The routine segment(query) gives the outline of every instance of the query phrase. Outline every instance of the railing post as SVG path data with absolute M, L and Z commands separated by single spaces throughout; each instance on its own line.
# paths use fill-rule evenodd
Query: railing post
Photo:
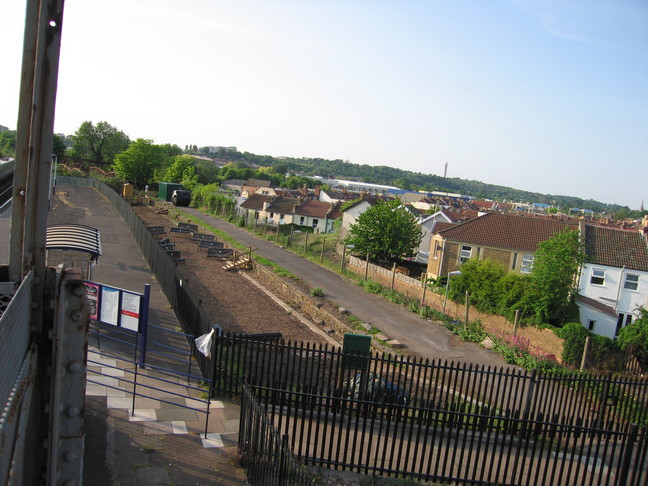
M 284 483 L 284 479 L 286 476 L 286 456 L 288 448 L 288 434 L 283 434 L 281 444 L 279 451 L 280 456 L 279 459 L 279 473 L 277 479 L 277 486 L 282 486 Z
M 628 484 L 627 482 L 632 456 L 634 444 L 636 441 L 638 433 L 638 424 L 634 423 L 631 427 L 629 434 L 626 436 L 626 440 L 623 449 L 623 457 L 619 464 L 618 479 L 619 477 L 617 484 L 622 485 Z

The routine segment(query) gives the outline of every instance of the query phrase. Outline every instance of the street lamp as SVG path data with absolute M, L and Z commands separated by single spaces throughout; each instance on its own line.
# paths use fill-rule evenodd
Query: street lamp
M 459 270 L 455 271 L 453 271 L 448 273 L 446 282 L 446 286 L 445 295 L 443 303 L 443 313 L 445 313 L 446 305 L 448 294 L 449 285 L 450 277 L 453 276 L 457 276 L 461 275 L 462 272 Z

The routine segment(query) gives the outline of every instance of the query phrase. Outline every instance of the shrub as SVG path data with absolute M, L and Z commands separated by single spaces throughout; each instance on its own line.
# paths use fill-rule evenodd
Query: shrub
M 619 346 L 614 340 L 606 337 L 594 334 L 583 327 L 579 322 L 566 323 L 562 328 L 556 329 L 556 334 L 564 340 L 562 359 L 564 363 L 574 367 L 580 366 L 582 358 L 586 338 L 590 336 L 590 352 L 588 361 L 590 366 L 599 371 L 617 371 L 623 369 L 623 361 Z
M 316 297 L 323 297 L 324 293 L 322 288 L 320 287 L 315 287 L 310 290 L 310 295 Z
M 478 320 L 465 323 L 458 329 L 458 334 L 461 339 L 465 341 L 474 342 L 481 342 L 486 338 L 487 334 L 481 321 Z

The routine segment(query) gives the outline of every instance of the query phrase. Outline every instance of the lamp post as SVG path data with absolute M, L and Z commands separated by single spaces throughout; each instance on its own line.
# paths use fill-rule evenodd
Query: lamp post
M 448 273 L 447 277 L 445 295 L 443 303 L 443 313 L 445 313 L 446 305 L 448 294 L 449 285 L 450 277 L 452 276 L 456 276 L 461 275 L 462 272 L 459 270 L 455 271 L 453 271 Z

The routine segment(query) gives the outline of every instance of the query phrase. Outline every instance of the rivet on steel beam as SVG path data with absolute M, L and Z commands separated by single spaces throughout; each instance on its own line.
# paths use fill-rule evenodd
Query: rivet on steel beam
M 85 289 L 83 285 L 75 285 L 73 289 L 73 294 L 78 297 L 82 297 L 84 295 Z
M 71 361 L 68 365 L 68 371 L 72 373 L 75 373 L 82 370 L 83 368 L 82 364 L 78 361 Z
M 72 405 L 71 405 L 66 408 L 66 415 L 71 418 L 76 417 L 80 415 L 80 411 L 79 407 Z
M 70 317 L 72 321 L 77 322 L 81 320 L 83 316 L 83 313 L 79 310 L 75 310 L 71 313 Z
M 71 450 L 64 452 L 64 458 L 66 462 L 72 462 L 76 460 L 79 456 L 77 452 L 78 451 Z

